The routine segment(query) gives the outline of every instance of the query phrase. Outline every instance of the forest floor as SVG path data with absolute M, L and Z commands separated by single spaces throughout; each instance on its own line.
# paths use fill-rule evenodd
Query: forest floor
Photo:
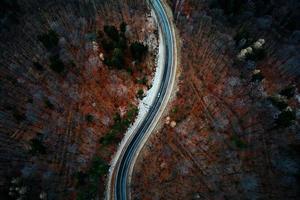
M 155 64 L 158 48 L 158 34 L 157 27 L 146 3 L 133 0 L 124 2 L 120 0 L 94 4 L 88 2 L 79 4 L 73 3 L 61 3 L 28 1 L 21 6 L 14 2 L 8 5 L 3 3 L 2 7 L 8 6 L 5 11 L 7 21 L 3 20 L 1 26 L 1 42 L 0 46 L 3 51 L 0 59 L 1 67 L 1 105 L 0 119 L 1 136 L 0 162 L 0 194 L 7 199 L 15 199 L 20 198 L 37 199 L 41 196 L 48 199 L 92 199 L 99 193 L 100 199 L 104 192 L 109 163 L 128 127 L 133 123 L 138 112 L 138 102 L 151 86 L 155 70 Z M 147 55 L 140 61 L 134 61 L 131 46 L 135 42 L 140 42 L 148 46 Z M 120 66 L 108 66 L 107 60 L 116 54 L 116 59 L 120 55 L 114 52 L 121 50 L 125 59 Z M 111 26 L 115 27 L 118 33 L 116 38 Z M 10 13 L 18 12 L 15 18 Z M 110 26 L 110 30 L 105 30 L 105 26 Z
M 249 41 L 240 47 L 239 43 L 242 38 L 238 38 L 241 27 L 232 27 L 223 22 L 218 21 L 208 7 L 197 1 L 190 1 L 173 1 L 172 6 L 181 38 L 181 74 L 179 78 L 179 90 L 175 98 L 170 104 L 169 114 L 160 122 L 164 124 L 161 129 L 152 134 L 137 160 L 134 170 L 131 188 L 132 199 L 154 200 L 175 199 L 297 199 L 299 192 L 298 188 L 299 182 L 299 131 L 300 106 L 299 95 L 299 71 L 294 69 L 292 63 L 299 48 L 299 41 L 294 39 L 293 30 L 284 37 L 292 39 L 277 40 L 275 30 L 257 30 L 251 21 L 256 19 L 251 18 L 245 27 L 249 29 L 248 36 L 242 35 Z M 250 46 L 254 53 L 240 60 L 240 51 Z M 257 54 L 257 49 L 265 53 Z

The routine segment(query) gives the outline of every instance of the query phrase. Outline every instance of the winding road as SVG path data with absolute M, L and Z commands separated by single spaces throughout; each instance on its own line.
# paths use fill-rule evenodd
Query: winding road
M 123 200 L 130 199 L 129 190 L 130 174 L 134 164 L 135 160 L 146 140 L 155 126 L 162 113 L 165 108 L 170 96 L 171 91 L 174 83 L 176 67 L 176 45 L 174 27 L 167 14 L 166 8 L 160 0 L 147 0 L 155 13 L 162 36 L 165 51 L 164 52 L 164 64 L 163 73 L 160 86 L 155 99 L 143 121 L 136 132 L 126 141 L 126 145 L 123 147 L 122 152 L 117 161 L 117 163 L 112 173 L 112 179 L 110 187 L 110 191 L 107 197 L 110 199 Z

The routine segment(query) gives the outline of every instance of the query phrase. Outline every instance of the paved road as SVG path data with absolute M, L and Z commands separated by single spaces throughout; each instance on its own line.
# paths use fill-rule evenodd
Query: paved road
M 151 122 L 157 118 L 159 111 L 164 103 L 168 100 L 166 97 L 167 91 L 169 90 L 171 79 L 174 74 L 172 70 L 174 70 L 174 52 L 175 43 L 174 35 L 172 30 L 171 24 L 167 16 L 165 9 L 160 0 L 149 0 L 149 2 L 155 12 L 156 16 L 158 20 L 165 46 L 165 60 L 163 74 L 161 84 L 155 100 L 149 110 L 144 120 L 139 128 L 136 132 L 134 136 L 128 141 L 128 145 L 125 145 L 123 152 L 119 159 L 118 164 L 115 170 L 115 175 L 114 188 L 112 188 L 114 199 L 120 200 L 124 200 L 128 199 L 129 192 L 128 191 L 128 177 L 130 170 L 134 157 L 138 152 L 138 150 L 142 144 L 144 137 L 151 126 L 156 126 Z

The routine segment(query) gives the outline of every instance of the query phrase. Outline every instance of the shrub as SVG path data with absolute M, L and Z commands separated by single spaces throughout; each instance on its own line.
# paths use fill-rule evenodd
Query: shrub
M 33 62 L 33 65 L 35 68 L 36 69 L 39 71 L 43 71 L 44 69 L 44 68 L 41 64 L 37 62 Z
M 130 47 L 131 53 L 133 58 L 138 61 L 141 61 L 142 59 L 148 51 L 148 47 L 139 42 L 135 42 L 130 45 Z
M 120 30 L 123 34 L 124 33 L 126 32 L 126 28 L 127 24 L 124 22 L 123 21 L 120 25 Z
M 251 83 L 252 82 L 261 82 L 264 78 L 263 74 L 260 72 L 258 73 L 256 73 L 252 75 Z
M 247 27 L 243 26 L 237 31 L 237 32 L 235 36 L 234 35 L 234 39 L 236 43 L 236 44 L 240 44 L 239 43 L 242 39 L 246 39 L 246 41 L 244 45 L 242 46 L 241 47 L 241 48 L 245 48 L 245 47 L 250 45 L 252 41 L 250 32 L 248 31 Z
M 114 118 L 115 122 L 111 129 L 105 136 L 101 138 L 99 142 L 103 145 L 108 145 L 112 143 L 113 142 L 117 141 L 117 136 L 122 133 L 126 131 L 128 127 L 132 124 L 135 118 L 138 113 L 138 108 L 134 106 L 131 106 L 128 110 L 125 117 L 122 119 L 118 113 L 116 114 Z
M 45 102 L 45 106 L 50 109 L 53 110 L 55 108 L 53 104 L 48 100 L 50 99 L 46 99 Z
M 288 104 L 287 103 L 284 99 L 285 98 L 281 98 L 280 96 L 274 96 L 267 98 L 271 101 L 272 105 L 273 105 L 279 109 L 280 110 L 285 110 L 283 109 L 287 108 Z
M 107 25 L 104 26 L 104 31 L 107 35 L 109 37 L 115 41 L 118 41 L 119 39 L 119 32 L 115 26 Z
M 110 52 L 114 49 L 114 45 L 113 42 L 105 40 L 104 38 L 102 41 L 101 39 L 101 43 L 103 47 L 106 52 Z
M 107 163 L 100 158 L 99 157 L 95 157 L 92 162 L 92 166 L 88 173 L 91 177 L 96 179 L 100 177 L 99 176 L 105 175 L 108 172 L 109 166 Z
M 100 143 L 103 145 L 108 145 L 112 143 L 114 140 L 115 142 L 116 136 L 116 135 L 114 131 L 109 131 L 111 132 L 108 132 L 105 136 L 100 139 Z
M 293 97 L 295 94 L 296 90 L 296 86 L 294 85 L 290 85 L 284 89 L 280 91 L 280 94 L 288 98 L 288 99 Z
M 64 63 L 61 61 L 58 55 L 54 55 L 56 56 L 51 56 L 50 59 L 50 67 L 54 72 L 58 73 L 62 73 L 64 71 L 65 67 Z
M 13 116 L 17 122 L 19 122 L 23 121 L 27 119 L 25 114 L 24 113 L 20 113 L 20 112 L 16 110 L 13 112 Z
M 113 52 L 113 54 L 111 60 L 111 64 L 116 67 L 120 69 L 124 64 L 124 54 L 122 50 L 123 49 L 115 48 Z
M 280 127 L 284 128 L 289 126 L 292 125 L 293 121 L 296 120 L 296 112 L 290 109 L 287 109 L 285 110 L 278 115 L 278 117 L 275 122 L 276 123 L 278 127 Z
M 83 173 L 81 172 L 77 173 L 77 178 L 79 178 L 78 182 L 79 190 L 77 197 L 77 200 L 86 200 L 95 199 L 97 196 L 98 189 L 100 182 L 100 177 L 108 173 L 109 167 L 109 166 L 105 161 L 98 157 L 94 157 L 91 168 L 86 172 L 88 173 Z
M 86 117 L 86 121 L 90 123 L 92 123 L 94 120 L 94 116 L 90 114 L 87 114 Z
M 127 41 L 125 36 L 120 36 L 119 40 L 116 42 L 115 43 L 115 48 L 123 49 L 123 50 L 127 48 Z
M 59 38 L 56 32 L 52 30 L 49 30 L 48 33 L 44 33 L 44 34 L 38 36 L 38 40 L 44 45 L 46 49 L 51 50 L 53 48 L 55 48 L 58 44 Z
M 248 53 L 246 59 L 249 60 L 258 61 L 263 60 L 266 56 L 266 50 L 264 48 L 261 48 L 257 49 L 253 49 L 253 52 L 249 54 Z
M 241 13 L 242 10 L 243 12 L 244 7 L 245 2 L 246 4 L 246 0 L 212 0 L 210 4 L 210 9 L 219 8 L 223 9 L 225 15 L 235 15 Z
M 43 144 L 39 139 L 35 138 L 36 139 L 32 139 L 30 142 L 30 146 L 31 148 L 29 152 L 30 153 L 33 155 L 40 154 L 46 154 L 46 148 Z
M 139 89 L 137 93 L 137 97 L 141 99 L 144 97 L 144 90 L 143 89 Z
M 172 113 L 177 113 L 178 111 L 178 106 L 176 106 L 172 109 Z
M 107 56 L 104 60 L 104 64 L 106 64 L 108 66 L 113 66 L 119 69 L 121 69 L 123 67 L 124 63 L 124 54 L 122 49 L 116 48 L 114 50 L 111 58 L 107 58 Z
M 77 186 L 81 186 L 86 185 L 87 180 L 88 176 L 86 173 L 80 171 L 76 173 L 75 176 L 77 182 Z
M 143 79 L 139 79 L 138 78 L 137 83 L 140 84 L 146 85 L 147 83 L 147 78 L 145 77 L 141 78 Z
M 235 135 L 231 138 L 233 143 L 237 148 L 243 149 L 247 147 L 247 144 Z

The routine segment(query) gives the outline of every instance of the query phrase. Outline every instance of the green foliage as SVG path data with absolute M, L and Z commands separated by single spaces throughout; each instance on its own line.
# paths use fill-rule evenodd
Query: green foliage
M 273 105 L 279 109 L 280 110 L 285 110 L 283 109 L 287 108 L 288 104 L 287 103 L 284 99 L 277 96 L 272 96 L 268 98 L 271 102 L 272 104 Z
M 282 90 L 281 89 L 280 94 L 288 98 L 288 99 L 293 97 L 295 94 L 296 90 L 296 86 L 294 85 L 290 85 L 288 86 Z
M 115 66 L 120 69 L 124 64 L 124 53 L 122 49 L 116 48 L 115 48 L 113 52 L 113 54 L 111 59 L 111 63 L 114 67 Z
M 112 54 L 112 57 L 110 58 L 105 58 L 104 63 L 109 66 L 114 66 L 118 68 L 119 69 L 121 69 L 123 67 L 124 63 L 124 53 L 122 49 L 116 48 L 115 48 Z
M 127 48 L 127 40 L 125 36 L 123 35 L 122 34 L 117 42 L 115 42 L 115 48 L 118 48 L 124 50 Z
M 62 73 L 64 71 L 65 67 L 64 63 L 61 61 L 58 55 L 54 55 L 56 56 L 51 56 L 50 59 L 50 67 L 54 72 L 58 73 Z
M 146 85 L 147 83 L 147 78 L 145 77 L 141 78 L 143 79 L 139 79 L 138 78 L 137 83 L 140 84 Z
M 138 113 L 138 108 L 135 106 L 131 106 L 127 112 L 126 115 L 126 119 L 129 120 L 130 123 L 132 123 Z
M 36 69 L 39 71 L 43 71 L 44 69 L 44 67 L 38 62 L 33 62 L 33 65 L 35 68 Z
M 133 58 L 138 61 L 141 61 L 144 56 L 145 56 L 148 51 L 148 47 L 139 42 L 135 42 L 130 45 L 130 47 L 131 53 Z
M 137 97 L 140 99 L 142 99 L 144 96 L 144 90 L 143 89 L 139 89 L 137 93 Z
M 16 110 L 14 110 L 13 115 L 13 116 L 17 122 L 21 122 L 26 120 L 27 119 L 25 114 L 20 112 Z
M 95 199 L 97 195 L 98 188 L 100 184 L 100 178 L 105 175 L 106 175 L 109 169 L 109 166 L 105 161 L 98 157 L 95 157 L 92 162 L 92 165 L 90 169 L 85 173 L 80 172 L 76 174 L 77 182 L 77 183 L 79 187 L 79 191 L 77 196 L 77 200 L 88 200 Z
M 9 20 L 9 23 L 12 24 L 18 24 L 20 21 L 19 17 L 22 12 L 21 8 L 17 0 L 1 0 L 0 3 L 0 17 L 1 19 L 5 19 L 5 18 L 7 19 L 3 21 Z M 2 26 L 1 28 L 3 28 Z M 2 25 L 3 27 L 3 24 Z
M 117 113 L 114 118 L 115 122 L 111 129 L 105 136 L 100 139 L 100 143 L 103 145 L 108 145 L 112 143 L 117 141 L 117 136 L 122 133 L 124 133 L 133 122 L 135 118 L 138 113 L 138 108 L 134 106 L 131 106 L 128 110 L 125 117 L 123 118 Z
M 111 131 L 108 132 L 105 136 L 100 139 L 100 143 L 103 145 L 108 145 L 112 143 L 116 140 L 116 134 L 115 132 L 111 130 Z
M 252 77 L 251 82 L 261 82 L 264 78 L 263 74 L 260 72 L 259 73 L 253 74 Z
M 44 102 L 46 107 L 49 109 L 53 110 L 55 107 L 49 100 L 50 99 L 46 99 Z
M 38 40 L 44 45 L 46 49 L 51 50 L 53 48 L 57 47 L 59 39 L 59 38 L 56 32 L 50 29 L 48 32 L 38 36 Z
M 94 120 L 94 116 L 90 114 L 87 114 L 86 117 L 85 117 L 87 122 L 92 123 Z
M 91 200 L 96 199 L 97 194 L 97 190 L 98 188 L 93 184 L 94 185 L 89 185 L 89 187 L 85 187 L 80 189 L 78 192 L 76 200 Z
M 108 172 L 109 166 L 107 163 L 100 158 L 99 157 L 95 157 L 92 162 L 92 166 L 88 173 L 91 179 L 92 178 L 94 180 L 99 178 L 99 177 L 104 175 Z
M 253 41 L 253 38 L 252 40 L 251 35 L 247 28 L 248 27 L 242 26 L 237 32 L 235 36 L 234 35 L 234 39 L 236 43 L 236 44 L 240 44 L 239 43 L 242 39 L 246 39 L 246 43 L 242 46 L 239 48 L 245 48 L 245 47 L 250 45 Z
M 120 25 L 120 30 L 123 34 L 124 33 L 126 32 L 126 28 L 127 24 L 124 22 L 123 21 Z
M 178 111 L 178 106 L 176 106 L 172 109 L 172 113 L 177 113 Z
M 284 128 L 289 126 L 292 125 L 293 121 L 297 120 L 296 119 L 296 112 L 292 110 L 288 109 L 284 110 L 286 111 L 281 112 L 278 116 L 278 117 L 275 122 L 276 123 L 278 127 L 280 127 Z
M 104 26 L 104 31 L 107 35 L 107 36 L 111 38 L 112 40 L 117 41 L 119 40 L 119 32 L 115 26 L 107 25 Z
M 35 138 L 30 141 L 30 145 L 31 149 L 30 149 L 29 153 L 33 155 L 42 154 L 46 154 L 46 148 L 40 140 L 36 138 Z
M 76 173 L 75 176 L 77 183 L 78 186 L 82 186 L 86 184 L 88 176 L 87 174 L 81 171 L 80 171 Z
M 116 113 L 113 118 L 115 122 L 121 122 L 122 119 L 119 113 Z
M 253 49 L 253 52 L 248 54 L 247 55 L 246 59 L 248 60 L 259 61 L 263 60 L 266 56 L 266 50 L 264 48 L 261 48 L 257 49 Z
M 105 51 L 109 53 L 110 52 L 114 49 L 114 43 L 111 41 L 109 41 L 105 39 L 104 39 L 100 41 L 102 42 L 101 43 Z
M 237 137 L 239 136 L 234 135 L 231 139 L 233 143 L 237 148 L 242 149 L 246 148 L 247 146 L 247 144 L 239 138 Z
M 241 13 L 241 12 L 244 8 L 245 2 L 246 4 L 245 0 L 218 0 L 218 5 L 223 9 L 225 14 L 227 15 L 231 15 L 231 14 L 235 15 Z

